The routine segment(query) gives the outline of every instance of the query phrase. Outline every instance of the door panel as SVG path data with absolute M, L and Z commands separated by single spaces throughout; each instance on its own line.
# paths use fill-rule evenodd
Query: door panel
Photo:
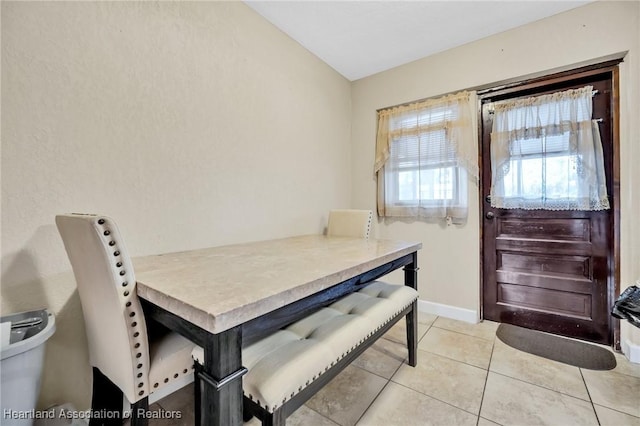
M 612 131 L 612 71 L 603 71 L 547 85 L 543 85 L 482 99 L 482 170 L 483 308 L 483 318 L 610 345 L 612 337 L 609 311 L 610 295 L 615 287 L 613 266 L 613 214 L 611 210 L 598 212 L 501 209 L 491 207 L 489 198 L 491 177 L 490 148 L 490 135 L 492 124 L 490 102 L 507 99 L 532 96 L 591 85 L 599 92 L 594 99 L 593 118 L 603 118 L 600 128 L 604 154 L 610 204 L 614 207 L 612 181 L 613 148 Z

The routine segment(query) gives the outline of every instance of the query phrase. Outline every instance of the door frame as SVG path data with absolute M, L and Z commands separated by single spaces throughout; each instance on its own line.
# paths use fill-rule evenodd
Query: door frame
M 477 108 L 478 120 L 478 164 L 482 171 L 483 158 L 483 151 L 482 147 L 483 133 L 482 109 L 483 101 L 488 98 L 540 87 L 588 76 L 610 72 L 612 80 L 612 108 L 611 113 L 613 137 L 613 143 L 612 174 L 613 178 L 611 199 L 612 215 L 613 216 L 611 234 L 613 238 L 613 253 L 609 260 L 609 274 L 607 280 L 607 304 L 610 308 L 620 293 L 620 170 L 619 83 L 619 70 L 618 63 L 623 62 L 621 58 L 570 70 L 553 73 L 533 78 L 528 78 L 505 85 L 497 85 L 477 92 L 478 100 Z M 490 185 L 490 182 L 484 182 L 484 177 L 481 171 L 479 178 L 479 195 L 480 277 L 480 318 L 484 320 L 484 243 L 483 226 L 486 206 L 483 199 L 485 185 Z M 620 320 L 610 316 L 609 331 L 613 348 L 620 351 Z

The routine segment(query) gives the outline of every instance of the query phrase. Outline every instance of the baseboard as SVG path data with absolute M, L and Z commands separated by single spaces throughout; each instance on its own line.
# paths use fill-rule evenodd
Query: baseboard
M 479 322 L 478 311 L 447 305 L 422 300 L 418 300 L 418 311 L 428 313 L 434 315 L 442 316 L 447 318 L 454 319 L 474 324 Z
M 628 360 L 633 363 L 640 363 L 640 345 L 633 344 L 627 339 L 622 342 L 622 351 L 625 355 Z

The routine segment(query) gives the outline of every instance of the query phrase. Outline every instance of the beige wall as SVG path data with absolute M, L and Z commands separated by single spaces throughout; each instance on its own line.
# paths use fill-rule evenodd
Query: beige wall
M 352 207 L 375 209 L 375 183 L 372 171 L 375 141 L 376 109 L 450 92 L 571 66 L 624 51 L 629 51 L 620 67 L 621 113 L 620 130 L 622 226 L 621 275 L 623 287 L 632 284 L 640 275 L 640 224 L 638 220 L 640 208 L 640 168 L 636 166 L 640 153 L 640 90 L 638 83 L 640 72 L 640 2 L 597 2 L 472 43 L 431 56 L 355 82 L 352 86 Z M 423 242 L 424 248 L 419 255 L 419 283 L 421 299 L 460 308 L 479 311 L 479 223 L 477 187 L 470 192 L 470 216 L 467 225 L 449 227 L 419 222 L 379 222 L 377 231 L 378 237 L 417 239 Z M 627 335 L 631 333 L 629 326 L 622 331 Z
M 632 160 L 640 157 L 639 2 L 597 3 L 473 43 L 350 84 L 344 79 L 241 3 L 112 3 L 2 2 L 2 206 L 2 313 L 47 306 L 57 314 L 58 330 L 48 345 L 41 407 L 70 400 L 79 408 L 88 408 L 90 377 L 80 306 L 70 268 L 53 222 L 54 214 L 71 211 L 102 212 L 117 219 L 133 255 L 138 255 L 321 231 L 330 207 L 375 208 L 375 186 L 372 173 L 376 108 L 567 66 L 622 51 L 630 51 L 621 67 L 622 281 L 625 286 L 640 276 L 640 229 L 638 224 L 640 172 Z M 470 191 L 470 222 L 461 228 L 419 223 L 379 223 L 375 232 L 381 237 L 422 240 L 420 281 L 421 299 L 477 311 L 479 304 L 477 192 Z
M 350 206 L 350 83 L 242 3 L 198 2 L 15 2 L 2 2 L 2 313 L 48 306 L 57 316 L 58 330 L 48 344 L 41 406 L 70 401 L 80 408 L 87 408 L 90 401 L 90 375 L 80 306 L 69 264 L 53 221 L 56 214 L 66 212 L 99 212 L 116 218 L 125 236 L 132 256 L 322 231 L 330 208 Z

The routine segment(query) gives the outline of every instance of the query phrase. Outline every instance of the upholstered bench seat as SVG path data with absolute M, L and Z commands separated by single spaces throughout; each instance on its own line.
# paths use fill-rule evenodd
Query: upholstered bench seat
M 375 281 L 357 292 L 352 293 L 300 320 L 244 348 L 242 354 L 243 364 L 249 371 L 243 379 L 243 388 L 245 396 L 271 414 L 280 406 L 292 398 L 390 321 L 398 319 L 398 315 L 411 306 L 418 296 L 417 291 L 407 286 L 395 285 Z M 203 360 L 202 349 L 198 348 L 194 352 L 195 361 Z

